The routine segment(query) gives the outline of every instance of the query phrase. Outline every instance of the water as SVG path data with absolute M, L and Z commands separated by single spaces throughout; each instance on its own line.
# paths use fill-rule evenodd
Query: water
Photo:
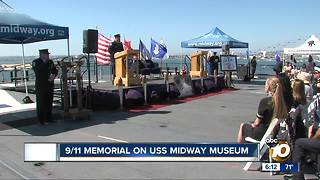
M 256 74 L 267 74 L 271 75 L 274 74 L 273 69 L 274 63 L 275 65 L 275 60 L 273 59 L 258 59 L 257 61 L 257 65 Z M 187 59 L 186 61 L 176 58 L 172 58 L 167 60 L 159 61 L 154 61 L 157 62 L 162 68 L 163 69 L 167 69 L 168 66 L 170 70 L 174 70 L 177 66 L 178 70 L 181 68 L 181 63 L 187 65 L 190 69 L 190 63 Z M 111 80 L 111 71 L 110 66 L 98 66 L 97 69 L 98 80 L 102 80 L 109 81 Z M 0 57 L 0 64 L 22 64 L 22 57 L 20 56 L 12 56 L 8 57 L 2 56 L 4 57 Z M 0 81 L 5 81 L 7 82 L 11 80 L 10 76 L 10 72 L 6 71 L 0 73 Z M 92 80 L 96 80 L 96 70 L 94 67 L 94 61 L 93 59 L 89 62 L 91 62 L 91 67 L 90 69 L 91 73 L 91 78 Z M 33 60 L 37 58 L 36 56 L 26 56 L 25 59 L 26 63 L 31 63 L 32 61 Z M 305 63 L 308 61 L 305 59 L 298 59 L 297 62 L 297 66 L 301 67 L 303 63 Z M 245 59 L 238 59 L 238 65 L 245 64 L 249 62 Z M 87 77 L 86 66 L 83 66 L 82 70 L 84 75 L 84 79 L 88 78 Z M 30 78 L 32 79 L 34 78 L 34 74 L 32 70 L 30 70 L 29 73 Z M 22 77 L 24 72 L 20 71 L 17 73 L 18 77 Z M 316 64 L 320 64 L 320 60 L 315 60 Z M 54 57 L 52 58 L 56 58 L 58 57 Z

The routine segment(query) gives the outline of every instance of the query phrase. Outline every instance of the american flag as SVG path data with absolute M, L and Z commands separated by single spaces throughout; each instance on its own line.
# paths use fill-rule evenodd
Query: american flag
M 125 39 L 124 40 L 124 50 L 132 50 L 131 44 L 131 40 Z
M 108 52 L 109 46 L 110 48 L 112 41 L 113 43 L 113 39 L 107 37 L 102 34 L 99 33 L 98 36 L 98 52 L 96 53 L 97 63 L 100 65 L 105 65 L 110 64 L 110 53 Z

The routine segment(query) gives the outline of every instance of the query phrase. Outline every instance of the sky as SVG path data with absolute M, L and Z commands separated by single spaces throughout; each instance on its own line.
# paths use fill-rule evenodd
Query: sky
M 319 21 L 320 17 L 319 13 L 320 1 L 315 0 L 222 0 L 105 0 L 3 0 L 8 4 L 15 9 L 16 12 L 27 14 L 36 19 L 49 23 L 61 26 L 67 26 L 70 30 L 70 45 L 71 55 L 82 54 L 83 30 L 91 28 L 97 28 L 100 33 L 109 36 L 119 33 L 124 37 L 131 40 L 134 48 L 138 48 L 139 38 L 145 43 L 147 47 L 150 47 L 150 39 L 163 40 L 167 47 L 170 55 L 176 55 L 188 53 L 195 50 L 188 50 L 180 48 L 181 41 L 192 39 L 208 32 L 214 27 L 218 27 L 224 32 L 241 41 L 248 42 L 251 51 L 256 51 L 268 49 L 281 49 L 284 47 L 294 47 L 300 44 L 312 34 L 316 34 L 320 38 L 320 25 Z M 29 44 L 25 45 L 25 54 L 28 56 L 38 54 L 38 49 L 45 48 L 49 48 L 53 55 L 67 55 L 67 45 L 66 40 L 58 40 Z M 19 56 L 22 54 L 21 45 L 0 45 L 0 56 Z

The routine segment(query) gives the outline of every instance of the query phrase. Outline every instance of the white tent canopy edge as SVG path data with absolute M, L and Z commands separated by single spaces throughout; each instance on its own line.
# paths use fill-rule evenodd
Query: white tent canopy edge
M 320 55 L 320 39 L 314 35 L 311 35 L 303 44 L 297 47 L 293 48 L 284 48 L 284 54 L 301 55 Z

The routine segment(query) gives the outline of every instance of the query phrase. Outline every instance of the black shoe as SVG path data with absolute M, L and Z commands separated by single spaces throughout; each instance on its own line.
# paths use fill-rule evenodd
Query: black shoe
M 29 96 L 25 96 L 27 97 L 23 98 L 23 100 L 22 100 L 24 104 L 33 103 L 34 103 Z
M 285 180 L 294 180 L 295 179 L 293 175 L 291 174 L 289 175 L 284 175 L 283 178 Z
M 284 180 L 305 180 L 304 176 L 299 176 L 295 174 L 288 174 L 284 176 Z

